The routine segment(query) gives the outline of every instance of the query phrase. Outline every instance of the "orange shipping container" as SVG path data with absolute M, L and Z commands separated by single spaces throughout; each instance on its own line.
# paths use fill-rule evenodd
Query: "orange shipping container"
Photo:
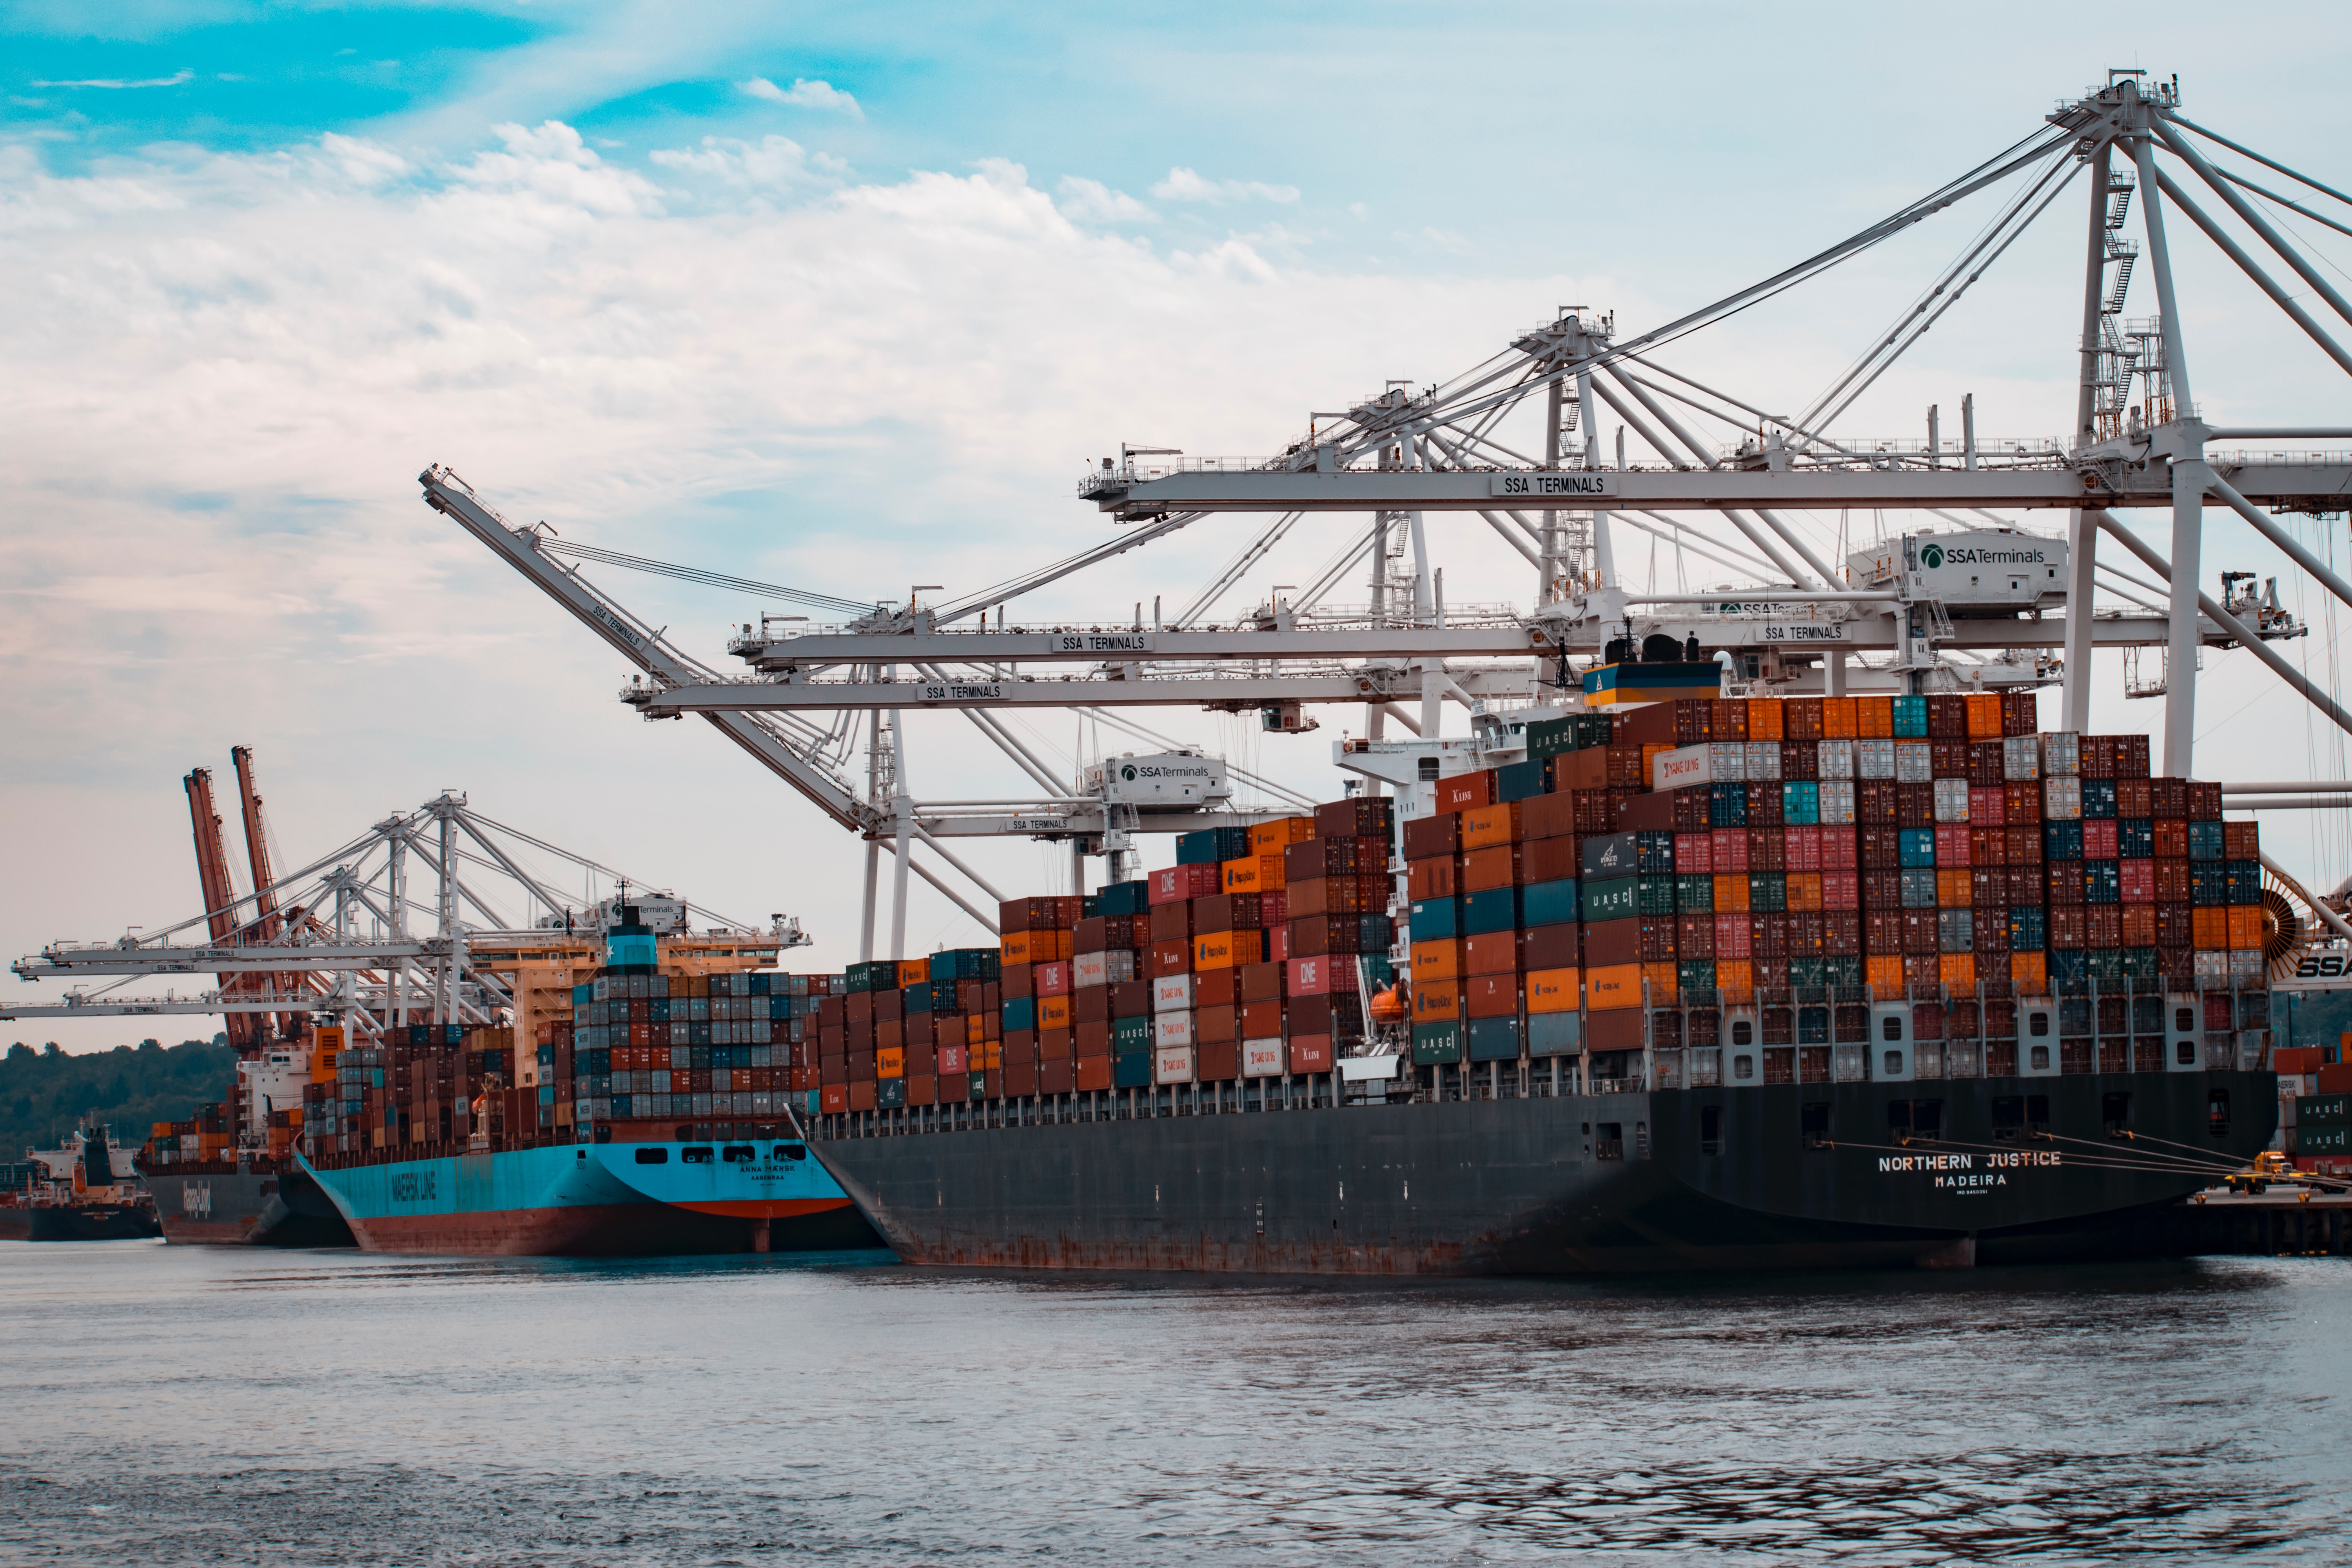
M 1520 803 L 1512 802 L 1465 810 L 1461 814 L 1460 842 L 1465 851 L 1517 842 L 1521 837 Z
M 975 1014 L 968 1016 L 965 1021 L 965 1043 L 969 1046 L 976 1046 L 983 1043 L 985 1037 L 985 1020 L 982 1016 Z
M 1858 738 L 1893 738 L 1892 698 L 1884 696 L 1853 698 L 1856 730 Z
M 1998 694 L 1966 695 L 1967 735 L 1970 741 L 1998 740 L 2004 736 L 2000 711 L 2000 700 Z
M 1827 697 L 1822 700 L 1822 737 L 1829 739 L 1852 739 L 1857 736 L 1857 718 L 1854 705 L 1856 699 L 1850 697 Z
M 2255 949 L 2263 946 L 2262 912 L 2259 907 L 2230 907 L 2226 911 L 2227 946 L 2231 949 Z
M 1521 850 L 1516 844 L 1505 843 L 1471 851 L 1463 857 L 1460 879 L 1461 890 L 1465 893 L 1497 889 L 1518 885 L 1521 880 Z
M 1526 979 L 1526 997 L 1528 1009 L 1530 1015 L 1578 1011 L 1581 1002 L 1580 972 L 1573 968 L 1560 968 L 1530 973 Z
M 1265 933 L 1261 931 L 1245 931 L 1211 933 L 1196 937 L 1192 945 L 1193 968 L 1196 972 L 1239 967 L 1264 962 L 1263 946 Z
M 2042 995 L 2047 994 L 2046 957 L 2042 951 L 2027 952 L 2014 952 L 2010 956 L 2011 979 L 2026 995 Z
M 1751 742 L 1768 741 L 1778 742 L 1785 739 L 1783 700 L 1777 699 L 1750 699 L 1748 704 L 1748 738 Z
M 1643 966 L 1637 963 L 1595 967 L 1586 975 L 1591 1010 L 1598 1012 L 1639 1007 L 1642 1003 Z
M 1412 993 L 1415 1022 L 1435 1022 L 1454 1019 L 1460 1016 L 1462 990 L 1457 983 L 1449 981 L 1417 984 Z
M 1959 989 L 1972 989 L 1977 983 L 1975 955 L 1971 953 L 1947 953 L 1939 955 L 1939 980 L 1945 986 Z
M 1038 1029 L 1068 1029 L 1074 1027 L 1073 999 L 1068 994 L 1035 998 L 1035 1014 Z
M 892 1079 L 904 1077 L 904 1049 L 885 1047 L 877 1050 L 877 1073 L 878 1078 Z
M 1286 870 L 1285 858 L 1279 852 L 1259 856 L 1259 892 L 1276 892 L 1286 889 Z
M 1432 980 L 1457 980 L 1463 973 L 1462 943 L 1457 938 L 1445 940 L 1412 943 L 1411 947 L 1412 979 L 1416 986 Z
M 1643 963 L 1642 968 L 1647 994 L 1647 1005 L 1656 1006 L 1675 1005 L 1678 997 L 1678 965 L 1671 962 Z
M 1717 963 L 1717 989 L 1729 998 L 1745 998 L 1752 994 L 1754 988 L 1753 965 L 1750 960 L 1718 960 Z
M 1040 963 L 1065 961 L 1072 956 L 1073 931 L 1066 930 L 1016 931 L 1003 937 L 1001 942 L 1003 964 Z
M 1222 862 L 1222 889 L 1226 894 L 1255 893 L 1262 890 L 1261 876 L 1264 858 L 1253 855 Z
M 1715 874 L 1714 908 L 1717 913 L 1749 911 L 1749 879 L 1747 873 Z
M 924 984 L 929 979 L 928 959 L 900 960 L 897 964 L 897 985 L 901 988 Z
M 1260 856 L 1279 856 L 1288 845 L 1315 837 L 1313 817 L 1286 817 L 1254 825 L 1250 829 L 1252 852 Z
M 1938 908 L 1950 909 L 1969 908 L 1972 902 L 1970 870 L 1964 868 L 1940 869 L 1937 871 L 1937 900 Z
M 2213 951 L 2224 949 L 2229 946 L 2229 910 L 2219 907 L 2196 907 L 2191 911 L 2192 946 L 2197 949 Z
M 1896 955 L 1873 955 L 1865 959 L 1865 984 L 1882 996 L 1896 994 L 1903 989 L 1904 976 L 1902 959 Z
M 1817 872 L 1790 872 L 1786 875 L 1786 900 L 1788 910 L 1792 912 L 1810 911 L 1822 910 L 1822 875 Z

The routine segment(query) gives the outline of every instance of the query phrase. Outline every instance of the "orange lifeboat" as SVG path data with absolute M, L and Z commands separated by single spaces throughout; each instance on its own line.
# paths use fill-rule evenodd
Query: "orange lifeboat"
M 1396 1024 L 1404 1022 L 1408 1010 L 1401 984 L 1393 984 L 1388 988 L 1375 993 L 1370 1001 L 1369 1008 L 1370 1020 L 1375 1024 Z

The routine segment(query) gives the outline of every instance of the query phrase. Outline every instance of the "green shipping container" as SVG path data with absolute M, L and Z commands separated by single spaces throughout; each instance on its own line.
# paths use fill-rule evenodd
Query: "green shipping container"
M 1637 917 L 1641 912 L 1639 885 L 1642 879 L 1628 877 L 1601 881 L 1585 881 L 1581 887 L 1581 900 L 1584 921 L 1591 923 Z
M 2295 1121 L 2299 1128 L 2320 1126 L 2343 1126 L 2352 1122 L 2352 1096 L 2338 1094 L 2298 1097 L 2295 1101 Z
M 1711 874 L 1677 874 L 1675 879 L 1676 913 L 1714 913 L 1714 879 Z
M 2352 1126 L 2337 1125 L 2297 1126 L 2293 1132 L 2295 1153 L 2304 1155 L 2352 1153 Z
M 1415 1065 L 1454 1065 L 1463 1060 L 1464 1031 L 1461 1022 L 1454 1021 L 1414 1026 L 1413 1061 Z
M 1149 1052 L 1153 1045 L 1154 1021 L 1147 1016 L 1113 1019 L 1111 1028 L 1114 1051 L 1122 1054 Z

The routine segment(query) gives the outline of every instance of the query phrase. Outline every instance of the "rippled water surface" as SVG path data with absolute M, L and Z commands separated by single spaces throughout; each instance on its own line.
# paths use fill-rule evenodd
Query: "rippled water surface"
M 119 1244 L 0 1244 L 1 1561 L 86 1563 L 1473 1563 L 1573 1555 L 1584 1563 L 2185 1562 L 2221 1552 L 2316 1564 L 2352 1559 L 2352 1272 L 2341 1259 L 2240 1259 L 2045 1270 L 1635 1283 L 1344 1284 L 1142 1277 L 941 1275 L 857 1258 L 602 1263 L 412 1259 Z

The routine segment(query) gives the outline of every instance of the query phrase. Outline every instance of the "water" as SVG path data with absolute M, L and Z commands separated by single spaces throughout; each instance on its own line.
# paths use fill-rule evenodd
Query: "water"
M 2352 1309 L 2342 1259 L 2233 1259 L 2072 1269 L 1664 1282 L 1370 1284 L 1151 1277 L 952 1275 L 878 1265 L 873 1258 L 603 1263 L 413 1259 L 119 1244 L 0 1246 L 1 1401 L 0 1563 L 1511 1563 L 1573 1554 L 1580 1563 L 2182 1563 L 2218 1552 L 2315 1564 L 2352 1559 Z

